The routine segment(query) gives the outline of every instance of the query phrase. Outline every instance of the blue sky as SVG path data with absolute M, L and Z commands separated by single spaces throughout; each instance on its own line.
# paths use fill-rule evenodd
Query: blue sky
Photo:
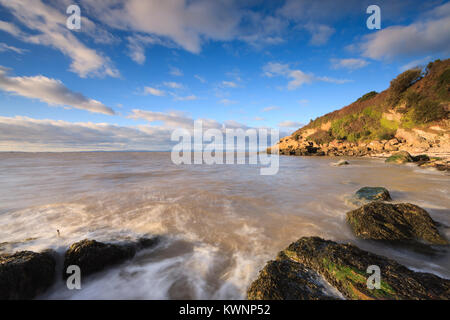
M 140 0 L 81 1 L 0 0 L 0 150 L 31 151 L 88 150 L 159 150 L 168 148 L 172 129 L 182 127 L 190 128 L 194 119 L 206 119 L 210 127 L 262 127 L 279 128 L 283 134 L 290 133 L 309 120 L 344 106 L 371 90 L 381 91 L 387 88 L 390 80 L 403 70 L 438 58 L 447 59 L 450 49 L 450 3 L 446 1 L 343 1 L 329 0 L 317 1 L 295 0 L 278 1 Z M 375 3 L 381 8 L 381 30 L 368 30 L 366 7 Z M 79 5 L 82 17 L 80 30 L 68 30 L 66 8 L 72 4 Z

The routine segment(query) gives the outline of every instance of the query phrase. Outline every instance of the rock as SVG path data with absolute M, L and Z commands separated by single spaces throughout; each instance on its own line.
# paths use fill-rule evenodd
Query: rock
M 387 162 L 400 163 L 398 164 L 409 162 L 413 162 L 413 159 L 410 154 L 406 151 L 402 151 L 395 153 L 385 160 L 385 162 Z
M 331 296 L 320 294 L 323 290 L 319 290 L 319 295 L 314 295 L 317 288 L 314 284 L 318 276 L 325 280 L 342 294 L 345 298 L 362 300 L 377 299 L 450 299 L 450 280 L 443 279 L 435 275 L 412 271 L 393 260 L 360 249 L 350 244 L 341 244 L 316 237 L 305 237 L 293 243 L 286 249 L 279 254 L 275 262 L 271 261 L 260 273 L 258 279 L 250 285 L 248 292 L 248 298 L 257 299 L 307 299 L 311 297 L 319 299 L 327 299 Z M 367 285 L 369 274 L 367 268 L 374 265 L 379 266 L 381 273 L 380 289 L 369 289 Z M 311 287 L 313 295 L 308 294 Z M 306 286 L 302 286 L 303 282 L 304 279 Z
M 120 244 L 108 244 L 86 239 L 76 243 L 72 244 L 65 254 L 64 261 L 63 278 L 67 278 L 69 276 L 66 272 L 68 266 L 73 265 L 79 266 L 83 275 L 88 275 L 100 271 L 109 266 L 117 264 L 133 257 L 138 250 L 151 247 L 157 244 L 159 238 L 140 238 L 137 243 L 131 242 Z
M 407 203 L 397 204 L 391 204 L 379 202 L 373 202 L 363 206 L 360 208 L 347 213 L 347 221 L 357 236 L 365 239 L 394 241 L 403 242 L 411 242 L 424 241 L 431 244 L 436 244 L 443 245 L 448 244 L 447 240 L 440 235 L 437 229 L 436 224 L 425 210 L 415 205 Z
M 269 261 L 259 275 L 258 279 L 252 283 L 248 290 L 248 299 L 253 300 L 325 300 L 336 299 L 337 295 L 332 295 L 327 285 L 322 278 L 315 272 L 307 268 L 303 264 L 290 260 L 281 253 L 280 257 L 273 261 Z
M 55 269 L 56 263 L 53 252 L 47 251 L 41 253 L 37 253 L 29 251 L 22 251 L 9 255 L 0 255 L 0 300 L 32 299 L 37 295 L 43 292 L 52 285 L 55 275 Z
M 446 160 L 432 159 L 430 161 L 426 162 L 419 163 L 418 165 L 423 168 L 434 168 L 440 171 L 450 171 L 450 161 Z
M 381 152 L 384 148 L 384 144 L 382 142 L 378 141 L 373 141 L 369 143 L 368 146 L 371 150 L 373 150 L 377 152 Z
M 425 154 L 421 154 L 423 155 L 419 155 L 412 157 L 414 162 L 426 162 L 430 161 L 430 158 Z
M 360 188 L 355 194 L 354 197 L 350 199 L 350 202 L 356 205 L 361 205 L 374 201 L 388 201 L 392 200 L 390 196 L 389 192 L 386 188 L 382 187 L 362 187 L 364 188 Z
M 342 159 L 335 163 L 332 163 L 333 166 L 338 166 L 349 165 L 349 162 L 346 160 Z

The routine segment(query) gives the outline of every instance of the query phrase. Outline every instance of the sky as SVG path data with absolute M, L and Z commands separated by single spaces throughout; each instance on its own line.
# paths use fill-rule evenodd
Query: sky
M 0 151 L 168 150 L 173 143 L 169 137 L 176 128 L 191 129 L 194 121 L 202 118 L 205 128 L 277 128 L 283 136 L 291 133 L 312 119 L 347 105 L 369 91 L 383 91 L 397 74 L 409 68 L 426 65 L 431 60 L 448 58 L 450 50 L 450 2 L 438 0 L 423 1 L 307 0 L 213 0 L 0 0 Z M 366 12 L 368 5 L 378 4 L 381 14 L 381 29 L 368 29 L 366 22 L 371 14 Z M 80 7 L 81 29 L 69 29 L 66 23 L 72 12 L 67 13 L 67 8 L 74 4 Z

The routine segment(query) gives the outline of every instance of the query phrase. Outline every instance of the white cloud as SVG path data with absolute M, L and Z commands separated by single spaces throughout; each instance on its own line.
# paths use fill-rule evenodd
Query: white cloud
M 303 71 L 299 70 L 291 70 L 289 73 L 288 77 L 292 79 L 288 84 L 287 88 L 290 90 L 293 90 L 299 87 L 304 84 L 309 84 L 313 82 L 315 80 L 314 75 L 310 74 L 305 74 Z
M 331 64 L 333 69 L 342 69 L 342 68 L 351 70 L 355 70 L 366 66 L 370 63 L 366 60 L 357 58 L 350 58 L 346 59 L 330 59 Z
M 146 60 L 145 47 L 150 44 L 163 44 L 165 43 L 156 37 L 148 35 L 149 36 L 143 35 L 135 35 L 127 37 L 128 44 L 127 46 L 128 50 L 128 54 L 132 60 L 139 64 L 144 64 Z
M 168 150 L 173 143 L 170 140 L 171 131 L 165 128 L 155 127 L 124 127 L 102 123 L 74 123 L 58 120 L 41 120 L 17 116 L 15 117 L 0 117 L 0 151 L 74 151 L 145 150 Z
M 238 84 L 232 81 L 222 81 L 222 85 L 223 87 L 236 88 L 238 87 Z
M 263 112 L 267 112 L 275 110 L 279 110 L 281 108 L 278 106 L 269 106 L 262 109 Z
M 173 67 L 171 65 L 170 69 L 169 74 L 173 76 L 183 76 L 183 73 L 179 68 Z
M 181 83 L 173 82 L 164 82 L 163 84 L 167 87 L 168 87 L 172 89 L 182 89 L 184 87 Z
M 229 105 L 238 103 L 237 101 L 228 99 L 223 99 L 218 102 L 225 105 Z
M 104 76 L 105 75 L 115 77 L 119 76 L 119 72 L 112 66 L 110 60 L 98 53 L 94 50 L 87 47 L 79 41 L 69 29 L 65 26 L 66 16 L 54 6 L 47 5 L 38 0 L 24 0 L 18 1 L 0 0 L 0 4 L 9 9 L 16 19 L 29 29 L 35 32 L 28 34 L 22 31 L 17 27 L 10 24 L 4 21 L 0 23 L 0 29 L 9 33 L 18 38 L 22 41 L 35 44 L 50 46 L 59 50 L 65 55 L 71 58 L 72 62 L 69 69 L 82 77 L 90 75 Z M 67 8 L 64 3 L 60 3 L 59 7 Z
M 326 44 L 331 36 L 335 33 L 335 29 L 326 25 L 320 24 L 308 24 L 304 27 L 310 32 L 311 35 L 310 44 L 316 46 L 318 46 Z
M 420 59 L 414 60 L 400 67 L 400 71 L 404 71 L 415 68 L 416 67 L 420 67 L 426 64 L 432 60 L 432 58 L 431 56 L 427 56 L 427 57 Z
M 278 124 L 279 127 L 290 128 L 299 128 L 303 126 L 303 124 L 299 122 L 291 121 L 283 121 Z
M 99 123 L 84 122 L 74 123 L 58 120 L 41 120 L 18 116 L 14 117 L 0 117 L 0 151 L 100 151 L 123 150 L 169 150 L 176 142 L 171 141 L 171 135 L 174 128 L 185 128 L 192 133 L 194 120 L 180 113 L 174 112 L 166 113 L 138 110 L 134 110 L 130 117 L 136 119 L 143 119 L 149 121 L 153 125 L 142 125 L 129 127 Z M 225 132 L 225 128 L 248 130 L 248 126 L 232 120 L 221 123 L 211 119 L 200 119 L 204 129 L 214 128 Z M 151 122 L 163 122 L 163 125 L 156 125 Z
M 144 93 L 146 94 L 150 94 L 156 96 L 165 96 L 165 92 L 162 90 L 157 89 L 152 87 L 145 87 L 144 89 Z
M 434 9 L 423 16 L 420 20 L 405 26 L 392 26 L 381 30 L 367 36 L 359 46 L 362 51 L 363 56 L 375 59 L 392 59 L 399 56 L 411 56 L 430 53 L 442 53 L 448 55 L 450 52 L 450 2 L 449 2 Z
M 206 80 L 202 77 L 198 75 L 194 75 L 194 77 L 200 81 L 202 83 L 206 83 Z
M 181 112 L 174 111 L 170 112 L 160 112 L 150 111 L 135 109 L 129 117 L 129 118 L 137 120 L 138 119 L 143 119 L 151 123 L 160 122 L 163 124 L 155 126 L 165 128 L 167 129 L 182 128 L 190 130 L 194 128 L 194 119 Z M 221 129 L 223 128 L 223 125 L 217 121 L 212 119 L 197 119 L 202 120 L 202 124 L 204 129 L 212 128 Z M 236 125 L 234 121 L 230 122 L 234 125 Z M 241 125 L 242 128 L 246 126 Z
M 322 77 L 316 76 L 311 73 L 308 74 L 300 70 L 290 69 L 289 65 L 280 63 L 270 62 L 263 67 L 263 72 L 267 77 L 282 76 L 290 79 L 287 85 L 287 90 L 293 90 L 305 84 L 309 84 L 316 81 L 328 82 L 332 83 L 341 84 L 351 81 L 344 79 L 336 79 L 328 77 Z
M 175 128 L 192 128 L 194 121 L 192 118 L 188 117 L 182 113 L 178 112 L 171 112 L 167 113 L 151 111 L 147 111 L 136 109 L 134 109 L 129 117 L 129 118 L 134 119 L 143 119 L 149 122 L 162 122 L 166 127 Z
M 28 50 L 18 48 L 13 46 L 10 46 L 4 43 L 0 43 L 0 52 L 11 51 L 16 52 L 14 53 L 22 54 L 26 52 Z
M 62 82 L 58 80 L 45 77 L 41 75 L 28 77 L 8 77 L 6 68 L 0 66 L 0 89 L 10 93 L 29 98 L 39 100 L 53 106 L 66 106 L 86 110 L 92 112 L 113 115 L 114 111 L 100 102 L 86 97 L 80 93 L 74 92 L 64 86 Z
M 232 1 L 219 1 L 199 0 L 195 1 L 179 0 L 164 1 L 156 0 L 118 0 L 112 1 L 82 0 L 82 5 L 88 8 L 95 17 L 112 28 L 155 35 L 162 38 L 169 39 L 174 43 L 188 51 L 195 53 L 200 52 L 202 43 L 206 40 L 230 40 L 234 37 L 242 15 Z
M 261 117 L 255 117 L 254 120 L 257 121 L 264 121 L 265 119 Z
M 177 101 L 193 101 L 198 99 L 198 97 L 194 95 L 188 95 L 190 96 L 178 97 L 179 96 L 175 97 L 176 102 Z

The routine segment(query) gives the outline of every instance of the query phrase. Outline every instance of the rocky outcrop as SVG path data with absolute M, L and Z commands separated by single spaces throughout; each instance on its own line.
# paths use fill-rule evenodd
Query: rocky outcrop
M 382 187 L 362 187 L 364 188 L 360 188 L 350 200 L 350 202 L 356 205 L 361 205 L 366 204 L 373 201 L 388 201 L 392 200 L 389 192 L 386 188 Z
M 253 300 L 328 300 L 337 299 L 338 295 L 333 295 L 328 288 L 322 277 L 315 272 L 307 268 L 302 264 L 291 260 L 281 253 L 277 260 L 269 261 L 260 273 L 258 279 L 252 283 L 248 290 L 248 299 Z
M 418 165 L 419 167 L 424 168 L 432 168 L 436 169 L 440 171 L 450 171 L 450 161 L 448 160 L 437 158 L 431 158 L 430 161 L 423 162 L 419 162 Z
M 37 253 L 29 251 L 22 251 L 8 255 L 0 255 L 0 300 L 32 299 L 37 295 L 43 292 L 52 285 L 55 275 L 55 269 L 56 263 L 53 252 L 47 251 L 41 253 Z
M 385 162 L 390 163 L 396 163 L 401 164 L 409 162 L 414 162 L 414 160 L 412 156 L 406 151 L 402 151 L 395 153 L 386 159 Z
M 248 290 L 248 299 L 326 299 L 335 298 L 335 296 L 324 294 L 323 289 L 313 284 L 320 278 L 329 283 L 347 299 L 450 299 L 450 281 L 428 273 L 415 272 L 390 259 L 364 251 L 351 244 L 341 244 L 316 237 L 305 237 L 293 243 L 279 254 L 276 260 L 270 262 L 260 273 L 258 278 L 251 285 Z M 380 289 L 369 289 L 367 284 L 369 275 L 367 272 L 368 266 L 379 266 L 381 273 Z M 308 283 L 306 287 L 302 286 L 303 280 Z M 312 278 L 313 285 L 307 280 Z
M 267 153 L 273 153 L 277 152 L 281 155 L 302 156 L 327 156 L 338 157 L 342 156 L 359 157 L 377 157 L 386 158 L 386 162 L 401 163 L 414 162 L 421 167 L 426 168 L 434 168 L 441 171 L 450 171 L 450 144 L 446 144 L 441 146 L 436 149 L 429 148 L 422 149 L 407 147 L 405 140 L 395 138 L 388 140 L 365 142 L 350 142 L 343 140 L 333 140 L 332 142 L 320 144 L 310 141 L 305 136 L 298 135 L 282 138 L 276 146 L 267 148 Z M 408 150 L 417 154 L 416 156 L 411 155 Z M 421 154 L 416 152 L 426 152 L 428 154 Z
M 63 276 L 65 278 L 69 276 L 66 273 L 67 267 L 71 265 L 76 265 L 80 268 L 83 275 L 85 276 L 102 270 L 109 266 L 117 264 L 133 257 L 139 249 L 148 248 L 156 245 L 159 240 L 158 238 L 142 238 L 135 242 L 130 242 L 119 244 L 108 244 L 86 239 L 76 243 L 72 244 L 65 254 Z
M 397 204 L 392 204 L 380 202 L 373 202 L 363 206 L 360 208 L 347 213 L 347 221 L 357 236 L 366 239 L 402 242 L 413 242 L 422 241 L 431 244 L 443 245 L 448 244 L 447 240 L 440 235 L 437 229 L 436 224 L 425 210 L 415 205 L 407 203 Z

